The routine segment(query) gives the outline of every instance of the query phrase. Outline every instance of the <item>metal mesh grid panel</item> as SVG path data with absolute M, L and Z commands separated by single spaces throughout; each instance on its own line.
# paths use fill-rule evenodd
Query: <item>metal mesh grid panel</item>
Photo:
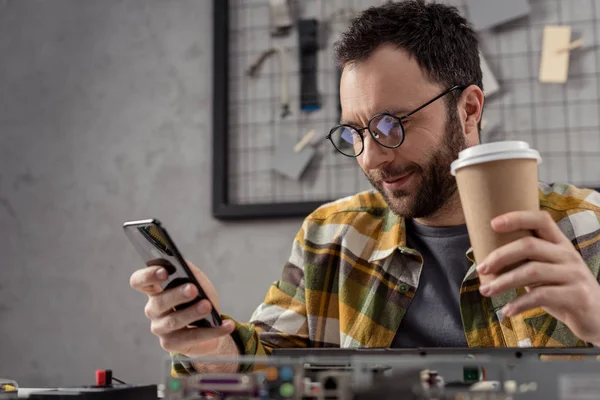
M 299 2 L 299 17 L 328 22 L 327 45 L 318 51 L 318 87 L 322 105 L 320 110 L 308 113 L 300 112 L 298 36 L 296 26 L 287 37 L 273 37 L 270 33 L 269 0 L 229 0 L 228 136 L 228 191 L 230 204 L 274 204 L 292 202 L 326 201 L 354 194 L 370 187 L 355 160 L 338 154 L 324 137 L 339 118 L 338 89 L 339 75 L 332 58 L 333 44 L 347 25 L 349 12 L 357 12 L 369 6 L 385 3 L 380 0 L 303 0 Z M 600 187 L 600 49 L 596 44 L 600 34 L 600 0 L 530 0 L 532 11 L 530 16 L 479 33 L 481 50 L 500 85 L 501 91 L 487 98 L 484 113 L 488 128 L 482 131 L 482 142 L 510 139 L 524 140 L 541 152 L 540 179 L 550 182 L 567 182 L 586 187 Z M 585 47 L 571 52 L 569 79 L 566 84 L 544 84 L 537 81 L 544 25 L 571 25 L 573 31 L 572 40 L 583 38 Z M 272 170 L 270 162 L 282 136 L 290 136 L 298 141 L 311 128 L 322 138 L 316 155 L 299 181 L 289 179 Z M 280 45 L 284 52 L 291 115 L 281 119 L 280 95 L 282 71 L 277 57 L 271 57 L 263 63 L 257 78 L 247 76 L 247 71 L 264 50 Z M 463 0 L 445 0 L 454 5 L 468 18 L 468 11 Z

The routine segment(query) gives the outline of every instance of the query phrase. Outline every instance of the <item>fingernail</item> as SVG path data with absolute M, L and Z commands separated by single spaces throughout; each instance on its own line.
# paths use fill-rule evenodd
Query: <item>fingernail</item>
M 194 294 L 192 292 L 193 288 L 193 285 L 191 284 L 187 284 L 183 286 L 183 291 L 186 297 L 190 297 Z
M 223 327 L 229 329 L 234 327 L 235 325 L 233 321 L 231 320 L 224 320 L 222 324 Z
M 491 289 L 489 284 L 485 284 L 481 286 L 480 286 L 479 290 L 482 295 L 488 295 Z
M 487 265 L 483 262 L 476 267 L 476 268 L 479 273 L 483 273 L 487 272 Z
M 505 218 L 503 217 L 498 217 L 500 218 L 493 219 L 492 222 L 492 228 L 496 229 L 500 228 L 504 228 L 504 227 L 506 224 Z
M 161 268 L 156 271 L 156 277 L 161 280 L 166 279 L 167 277 L 167 273 L 165 269 L 163 268 Z
M 512 316 L 512 310 L 510 306 L 508 304 L 501 309 L 502 315 L 508 317 Z

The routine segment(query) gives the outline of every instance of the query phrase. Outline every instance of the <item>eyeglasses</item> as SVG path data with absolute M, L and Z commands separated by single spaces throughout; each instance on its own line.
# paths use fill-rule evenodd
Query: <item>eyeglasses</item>
M 358 128 L 345 124 L 340 124 L 333 127 L 326 137 L 341 154 L 350 157 L 358 157 L 364 150 L 364 137 L 361 132 L 367 129 L 375 141 L 384 147 L 392 149 L 399 147 L 403 142 L 405 137 L 405 133 L 402 121 L 441 98 L 457 89 L 463 90 L 465 86 L 459 85 L 455 85 L 412 111 L 400 117 L 387 113 L 383 113 L 376 115 L 370 119 L 366 127 Z

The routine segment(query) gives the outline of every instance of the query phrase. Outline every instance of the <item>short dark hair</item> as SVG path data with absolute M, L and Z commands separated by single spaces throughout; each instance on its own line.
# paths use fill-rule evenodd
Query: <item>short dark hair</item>
M 341 67 L 365 60 L 381 45 L 390 44 L 402 49 L 415 59 L 431 80 L 447 88 L 457 85 L 477 85 L 483 90 L 477 35 L 468 21 L 461 15 L 456 7 L 437 3 L 427 3 L 423 0 L 406 0 L 368 8 L 357 16 L 351 23 L 348 29 L 335 44 L 334 51 L 336 63 Z M 445 96 L 452 103 L 446 103 L 456 110 L 456 100 L 461 93 L 455 91 L 455 96 Z

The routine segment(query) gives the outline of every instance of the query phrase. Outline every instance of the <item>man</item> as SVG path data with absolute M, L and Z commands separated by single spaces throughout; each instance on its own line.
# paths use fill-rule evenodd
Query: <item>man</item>
M 272 285 L 266 297 L 246 325 L 226 317 L 222 328 L 188 328 L 189 323 L 208 314 L 211 305 L 206 301 L 183 311 L 172 311 L 174 306 L 187 302 L 198 293 L 193 286 L 161 292 L 159 285 L 167 276 L 161 267 L 142 268 L 131 276 L 131 286 L 150 295 L 145 311 L 164 350 L 192 357 L 211 355 L 267 355 L 274 347 L 387 347 L 448 346 L 455 347 L 600 346 L 600 286 L 597 281 L 600 267 L 600 194 L 568 185 L 540 185 L 540 212 L 514 212 L 490 221 L 496 231 L 533 230 L 536 236 L 519 240 L 494 251 L 479 266 L 474 266 L 465 220 L 450 165 L 462 149 L 479 144 L 479 127 L 484 103 L 477 37 L 455 8 L 421 1 L 405 1 L 368 9 L 358 16 L 336 45 L 336 57 L 343 69 L 341 84 L 342 124 L 333 128 L 329 137 L 341 153 L 355 158 L 375 189 L 322 206 L 303 221 L 281 279 Z M 495 273 L 520 260 L 525 264 L 496 278 L 489 286 L 480 286 L 476 272 Z M 218 297 L 211 283 L 198 268 L 191 266 L 218 309 Z M 175 363 L 175 372 L 211 367 Z

